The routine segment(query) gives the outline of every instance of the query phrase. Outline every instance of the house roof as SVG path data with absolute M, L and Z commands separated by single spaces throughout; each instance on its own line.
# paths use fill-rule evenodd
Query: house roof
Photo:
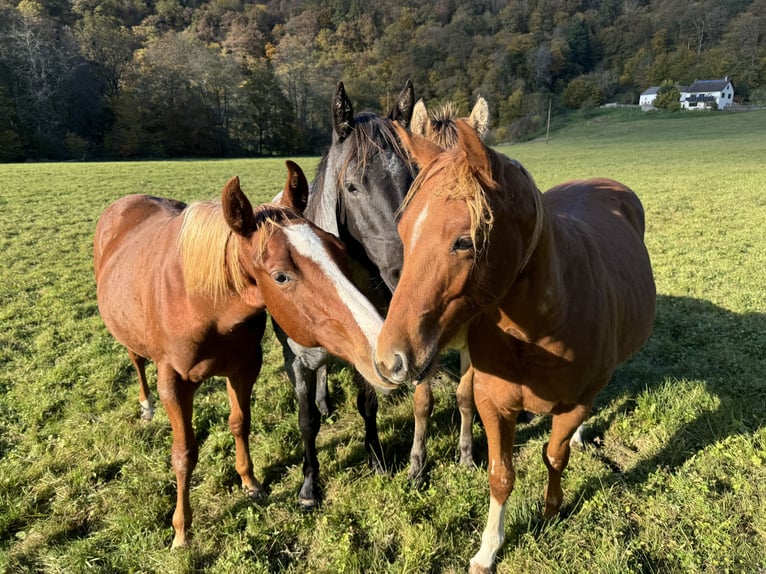
M 641 96 L 658 94 L 659 86 L 652 86 L 640 94 Z
M 689 93 L 716 92 L 722 91 L 730 82 L 728 76 L 722 79 L 695 80 L 694 83 L 687 87 L 683 87 L 682 91 Z

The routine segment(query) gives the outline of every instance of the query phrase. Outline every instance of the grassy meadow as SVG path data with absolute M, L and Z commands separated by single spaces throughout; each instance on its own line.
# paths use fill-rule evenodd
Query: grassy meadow
M 428 476 L 424 485 L 412 487 L 406 476 L 412 430 L 411 391 L 380 398 L 379 427 L 390 476 L 375 476 L 366 465 L 362 424 L 349 371 L 340 362 L 332 365 L 331 390 L 335 410 L 318 435 L 325 501 L 316 512 L 298 510 L 302 451 L 293 392 L 282 367 L 281 350 L 270 331 L 265 342 L 265 365 L 254 392 L 251 448 L 257 474 L 269 495 L 253 504 L 239 489 L 224 381 L 209 380 L 196 395 L 194 422 L 201 449 L 191 494 L 194 522 L 189 549 L 170 551 L 176 484 L 170 461 L 171 432 L 162 408 L 150 423 L 140 422 L 136 379 L 126 353 L 107 333 L 98 315 L 92 269 L 92 236 L 98 215 L 112 201 L 128 193 L 146 193 L 186 200 L 215 198 L 230 175 L 239 175 L 244 190 L 255 203 L 268 200 L 282 188 L 286 173 L 282 159 L 253 160 L 0 165 L 0 572 L 341 573 L 462 573 L 479 546 L 488 506 L 486 446 L 478 417 L 474 423 L 478 469 L 456 466 L 458 416 L 449 359 L 436 387 L 437 404 L 430 424 Z M 564 479 L 565 502 L 562 518 L 547 522 L 540 517 L 546 471 L 540 457 L 550 420 L 541 417 L 519 427 L 515 457 L 517 479 L 506 516 L 507 543 L 498 557 L 498 573 L 766 573 L 766 112 L 654 115 L 616 109 L 571 122 L 552 133 L 550 140 L 498 148 L 524 163 L 542 190 L 567 179 L 606 175 L 626 183 L 642 197 L 646 211 L 648 245 L 659 291 L 655 332 L 644 349 L 618 371 L 598 401 L 586 433 L 588 447 L 573 453 Z M 319 158 L 295 158 L 311 177 Z

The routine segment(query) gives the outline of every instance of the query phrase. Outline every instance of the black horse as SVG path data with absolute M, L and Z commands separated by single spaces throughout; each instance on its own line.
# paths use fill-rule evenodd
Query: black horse
M 401 147 L 394 128 L 394 121 L 409 128 L 415 103 L 412 83 L 408 80 L 388 117 L 365 111 L 354 117 L 353 107 L 342 82 L 338 84 L 333 102 L 333 132 L 331 146 L 320 162 L 309 195 L 305 216 L 323 229 L 338 236 L 345 243 L 352 266 L 352 274 L 358 287 L 384 315 L 398 280 L 403 258 L 402 246 L 396 227 L 397 212 L 417 172 Z M 302 347 L 293 341 L 275 323 L 275 330 L 283 348 L 286 370 L 294 385 L 299 405 L 299 424 L 304 446 L 304 482 L 299 494 L 299 503 L 307 508 L 313 507 L 320 499 L 316 437 L 319 430 L 322 412 L 327 412 L 326 365 L 330 355 L 323 349 Z M 383 455 L 378 436 L 376 420 L 378 401 L 374 390 L 357 373 L 355 380 L 358 386 L 357 407 L 365 422 L 365 446 L 375 469 L 382 471 Z M 415 429 L 409 475 L 413 479 L 421 476 L 425 461 L 425 426 L 434 405 L 430 386 L 427 382 L 415 387 Z M 457 396 L 464 423 L 461 427 L 461 462 L 471 464 L 472 438 L 470 432 L 473 409 L 471 388 Z

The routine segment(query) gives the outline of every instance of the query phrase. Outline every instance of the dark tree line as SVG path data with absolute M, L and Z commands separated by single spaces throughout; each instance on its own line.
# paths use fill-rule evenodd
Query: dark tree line
M 359 108 L 386 109 L 407 79 L 413 79 L 418 95 L 430 101 L 453 100 L 467 109 L 479 92 L 490 102 L 494 140 L 519 138 L 540 126 L 549 100 L 559 107 L 580 108 L 612 101 L 637 104 L 639 92 L 651 85 L 691 83 L 695 78 L 732 77 L 740 100 L 766 100 L 766 0 L 414 0 L 273 0 L 262 3 L 228 0 L 0 0 L 0 160 L 262 155 L 319 153 L 329 138 L 329 104 L 336 82 L 342 78 Z

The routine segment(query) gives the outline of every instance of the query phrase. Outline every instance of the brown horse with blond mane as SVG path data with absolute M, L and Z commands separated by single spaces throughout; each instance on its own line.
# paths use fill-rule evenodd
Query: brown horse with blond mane
M 193 395 L 203 380 L 215 375 L 226 377 L 231 411 L 228 422 L 236 444 L 236 467 L 245 490 L 254 497 L 263 491 L 254 474 L 249 449 L 251 391 L 262 365 L 261 340 L 265 330 L 266 307 L 292 339 L 308 347 L 320 345 L 351 363 L 372 382 L 377 380 L 371 358 L 374 341 L 383 319 L 347 278 L 344 249 L 338 240 L 302 217 L 308 193 L 306 178 L 296 163 L 287 162 L 289 176 L 279 204 L 266 204 L 253 209 L 235 176 L 224 186 L 221 202 L 194 203 L 188 207 L 181 202 L 144 195 L 125 196 L 108 207 L 99 219 L 94 240 L 94 259 L 99 311 L 108 330 L 126 348 L 138 374 L 143 418 L 150 418 L 153 410 L 144 367 L 149 358 L 156 363 L 158 392 L 173 430 L 172 463 L 177 479 L 177 502 L 173 518 L 173 547 L 185 546 L 192 519 L 189 497 L 190 478 L 198 457 L 198 445 L 192 425 Z M 384 389 L 396 386 L 379 382 Z
M 403 144 L 421 170 L 406 199 L 398 229 L 404 245 L 404 262 L 399 282 L 377 343 L 376 364 L 379 374 L 396 383 L 424 378 L 439 351 L 455 339 L 466 338 L 474 373 L 474 399 L 487 434 L 490 495 L 489 514 L 480 549 L 471 561 L 471 573 L 489 573 L 504 539 L 504 513 L 515 475 L 512 462 L 516 417 L 521 410 L 553 415 L 551 436 L 542 453 L 548 472 L 548 483 L 544 496 L 546 517 L 557 515 L 563 500 L 561 477 L 570 456 L 569 440 L 590 411 L 597 393 L 607 384 L 616 366 L 639 350 L 650 335 L 654 319 L 656 292 L 649 258 L 644 242 L 644 210 L 637 196 L 625 186 L 608 178 L 568 182 L 541 194 L 529 173 L 518 163 L 484 146 L 473 129 L 458 119 L 459 145 L 446 151 L 397 126 Z

